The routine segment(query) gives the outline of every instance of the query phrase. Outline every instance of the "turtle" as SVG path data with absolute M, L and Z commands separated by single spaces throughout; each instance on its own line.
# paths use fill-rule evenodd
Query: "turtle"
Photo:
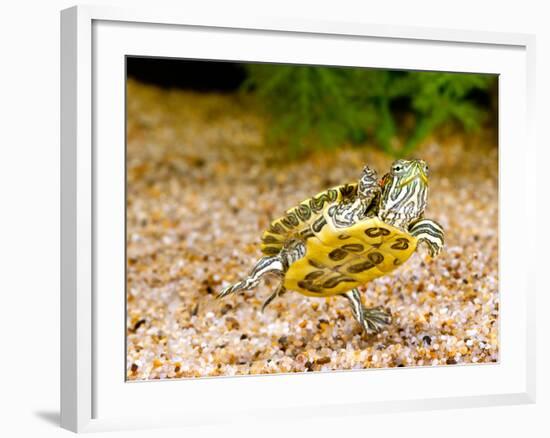
M 262 304 L 262 312 L 276 298 L 287 290 L 293 290 L 309 297 L 343 296 L 348 300 L 354 317 L 367 334 L 378 333 L 392 322 L 391 311 L 380 306 L 366 308 L 362 302 L 359 287 L 394 270 L 407 261 L 420 245 L 427 248 L 432 258 L 439 255 L 444 245 L 444 229 L 435 220 L 423 218 L 427 203 L 429 170 L 425 161 L 417 159 L 408 160 L 401 159 L 394 161 L 389 172 L 379 179 L 376 171 L 367 165 L 363 169 L 358 182 L 348 183 L 325 190 L 289 209 L 283 216 L 272 221 L 261 237 L 261 251 L 264 255 L 255 264 L 246 278 L 222 289 L 218 295 L 219 299 L 234 293 L 255 288 L 265 276 L 274 276 L 279 278 L 278 286 Z

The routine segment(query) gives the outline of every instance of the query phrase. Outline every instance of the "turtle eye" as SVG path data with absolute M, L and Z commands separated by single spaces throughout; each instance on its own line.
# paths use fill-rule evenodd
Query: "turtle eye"
M 401 164 L 397 164 L 393 166 L 392 169 L 393 172 L 398 173 L 402 171 L 404 167 Z

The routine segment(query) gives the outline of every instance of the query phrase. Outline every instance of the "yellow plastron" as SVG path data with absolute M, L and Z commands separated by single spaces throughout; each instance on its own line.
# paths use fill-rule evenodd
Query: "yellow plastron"
M 284 286 L 288 289 L 297 291 L 305 295 L 323 297 L 341 294 L 390 272 L 406 261 L 416 249 L 417 239 L 401 230 L 385 223 L 375 217 L 360 222 L 350 227 L 338 229 L 333 226 L 331 219 L 327 217 L 327 223 L 316 236 L 306 240 L 306 256 L 290 266 L 285 276 Z

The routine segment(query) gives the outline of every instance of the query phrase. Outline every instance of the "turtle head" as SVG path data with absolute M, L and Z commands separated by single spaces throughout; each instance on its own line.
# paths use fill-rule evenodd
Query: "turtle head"
M 426 206 L 428 187 L 428 165 L 422 160 L 405 160 L 401 159 L 396 161 L 392 164 L 390 172 L 385 175 L 382 181 L 382 193 L 379 214 L 380 218 L 392 225 L 403 228 L 407 228 L 410 223 L 422 217 Z

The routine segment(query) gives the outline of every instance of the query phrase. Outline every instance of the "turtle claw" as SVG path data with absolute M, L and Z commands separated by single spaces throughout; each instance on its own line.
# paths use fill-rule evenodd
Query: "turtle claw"
M 235 285 L 231 285 L 224 288 L 217 294 L 216 299 L 221 299 L 233 293 L 235 288 Z
M 432 258 L 439 256 L 442 251 L 443 248 L 442 247 L 437 245 L 437 246 L 430 247 L 430 253 Z
M 241 291 L 245 290 L 249 290 L 257 286 L 259 280 L 255 280 L 250 278 L 246 279 L 224 288 L 219 292 L 216 298 L 219 299 L 223 298 L 231 294 Z
M 364 309 L 363 312 L 362 324 L 364 329 L 368 334 L 381 332 L 387 325 L 391 324 L 392 320 L 392 316 L 390 311 L 386 310 L 382 306 L 378 306 L 372 308 Z

